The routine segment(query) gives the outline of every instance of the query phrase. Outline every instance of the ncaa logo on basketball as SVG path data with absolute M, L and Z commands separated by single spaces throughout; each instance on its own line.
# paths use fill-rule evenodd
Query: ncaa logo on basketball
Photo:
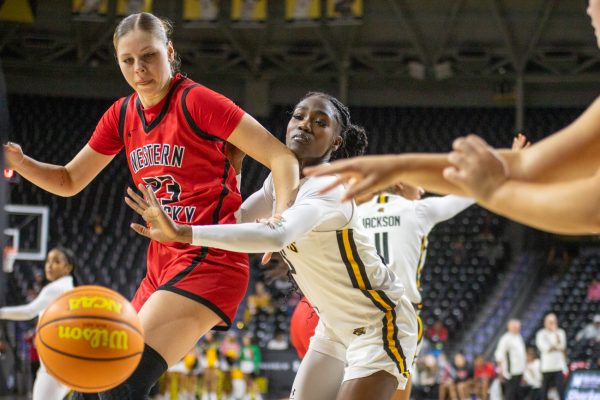
M 125 331 L 119 330 L 114 330 L 110 331 L 105 328 L 84 328 L 59 325 L 58 328 L 58 336 L 60 339 L 77 340 L 83 340 L 87 341 L 91 347 L 95 349 L 99 347 L 121 350 L 128 350 L 128 335 Z
M 106 309 L 104 310 L 115 312 L 121 314 L 122 304 L 112 299 L 100 296 L 95 296 L 91 297 L 85 296 L 74 298 L 69 298 L 69 310 L 75 310 L 80 308 L 89 309 Z

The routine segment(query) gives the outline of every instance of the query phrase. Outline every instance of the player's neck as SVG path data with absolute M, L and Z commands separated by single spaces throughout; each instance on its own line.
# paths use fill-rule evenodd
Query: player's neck
M 172 83 L 173 78 L 171 77 L 162 88 L 158 91 L 154 93 L 147 95 L 137 92 L 144 109 L 147 109 L 154 106 L 162 101 L 167 94 L 171 86 L 171 81 Z

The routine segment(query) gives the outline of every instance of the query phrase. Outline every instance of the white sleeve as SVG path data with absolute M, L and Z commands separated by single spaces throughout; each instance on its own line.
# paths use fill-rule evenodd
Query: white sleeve
M 348 208 L 339 202 L 340 192 L 335 190 L 326 194 L 317 193 L 319 189 L 329 183 L 330 179 L 316 178 L 310 178 L 313 182 L 326 183 L 322 185 L 311 185 L 305 184 L 301 189 L 293 206 L 284 212 L 280 222 L 275 224 L 257 223 L 243 223 L 235 225 L 220 225 L 192 226 L 193 239 L 192 244 L 198 246 L 205 246 L 240 252 L 255 253 L 270 251 L 279 251 L 319 225 L 331 225 L 335 222 L 339 228 L 348 223 L 350 217 L 343 210 Z
M 64 291 L 60 285 L 57 285 L 52 282 L 43 288 L 38 295 L 31 303 L 19 306 L 12 306 L 0 308 L 0 319 L 4 319 L 20 321 L 30 320 L 34 318 L 48 306 Z
M 431 197 L 417 201 L 416 212 L 419 217 L 425 222 L 425 227 L 428 232 L 436 224 L 449 219 L 453 217 L 475 203 L 473 199 L 463 197 L 454 195 L 448 195 L 441 197 Z
M 239 213 L 239 217 L 236 215 L 238 222 L 254 222 L 259 219 L 268 218 L 273 215 L 273 206 L 274 202 L 273 191 L 272 175 L 269 175 L 265 181 L 261 189 L 254 193 L 245 200 L 238 211 Z

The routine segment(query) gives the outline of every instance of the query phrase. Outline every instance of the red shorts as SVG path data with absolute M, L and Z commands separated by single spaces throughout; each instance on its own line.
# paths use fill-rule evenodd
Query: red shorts
M 239 306 L 245 295 L 248 283 L 249 275 L 248 256 L 244 253 L 231 252 L 213 248 L 192 246 L 188 244 L 176 243 L 164 244 L 151 240 L 147 256 L 147 272 L 138 289 L 132 301 L 132 305 L 138 312 L 151 294 L 158 290 L 167 290 L 181 295 L 196 301 L 209 308 L 223 320 L 214 329 L 226 330 L 230 327 Z
M 310 339 L 314 334 L 315 328 L 319 321 L 319 317 L 311 305 L 304 296 L 297 305 L 292 316 L 290 323 L 290 338 L 292 343 L 295 348 L 300 359 L 303 358 L 307 351 L 310 343 Z

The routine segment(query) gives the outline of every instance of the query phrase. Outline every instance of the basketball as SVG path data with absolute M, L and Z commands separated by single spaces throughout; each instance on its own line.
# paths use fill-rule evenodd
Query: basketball
M 39 319 L 35 341 L 37 349 L 43 363 L 51 375 L 61 382 L 73 389 L 82 392 L 99 392 L 113 388 L 128 378 L 137 366 L 141 358 L 144 346 L 143 330 L 135 310 L 129 302 L 117 292 L 101 286 L 80 286 L 61 295 L 50 305 Z

